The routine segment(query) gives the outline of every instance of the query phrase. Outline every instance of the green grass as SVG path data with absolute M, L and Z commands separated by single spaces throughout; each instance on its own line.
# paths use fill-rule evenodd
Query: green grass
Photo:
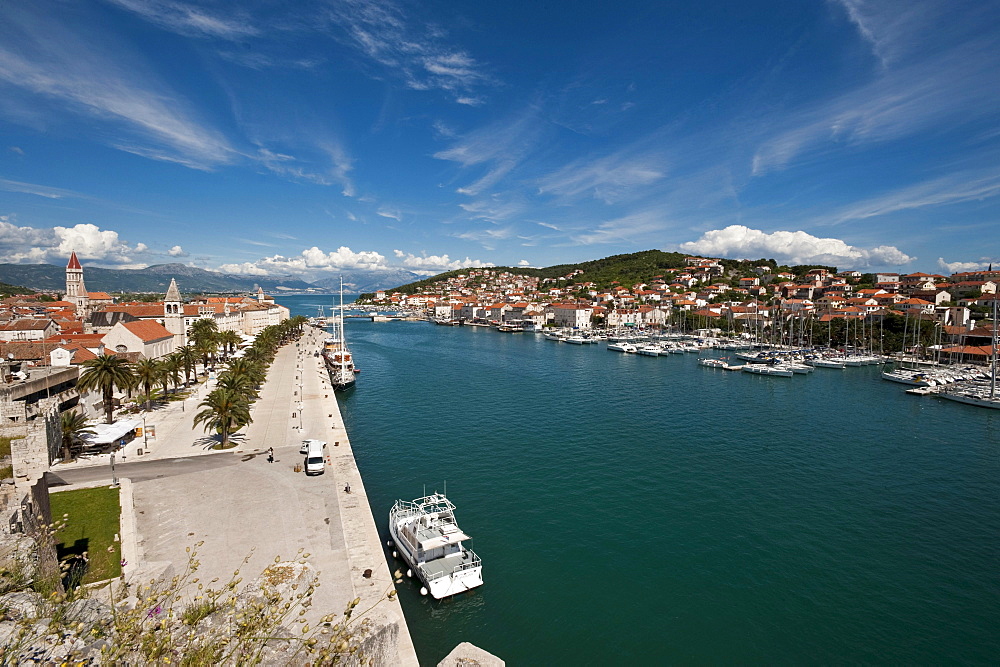
M 0 459 L 11 455 L 11 440 L 22 437 L 24 436 L 16 436 L 16 438 L 6 437 L 0 437 Z
M 120 530 L 120 510 L 119 488 L 100 487 L 52 493 L 50 500 L 53 519 L 57 524 L 63 521 L 63 515 L 67 513 L 66 524 L 56 535 L 59 560 L 78 557 L 87 552 L 89 558 L 82 583 L 86 584 L 121 576 L 121 544 L 113 539 Z
M 12 465 L 7 465 L 9 466 L 4 466 L 0 467 L 0 480 L 4 479 L 13 478 L 13 469 Z

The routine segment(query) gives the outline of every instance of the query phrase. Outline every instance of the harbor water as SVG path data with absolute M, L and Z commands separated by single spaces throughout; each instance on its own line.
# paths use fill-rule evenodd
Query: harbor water
M 360 373 L 357 387 L 339 400 L 377 523 L 387 537 L 386 516 L 394 500 L 445 490 L 484 564 L 485 586 L 444 602 L 421 597 L 415 579 L 399 585 L 401 600 L 421 664 L 435 664 L 460 641 L 469 641 L 516 665 L 663 663 L 996 663 L 1000 652 L 1000 413 L 902 392 L 903 386 L 881 380 L 879 367 L 819 369 L 807 376 L 765 377 L 700 367 L 693 353 L 654 358 L 610 352 L 602 345 L 566 345 L 532 334 L 503 334 L 489 329 L 348 319 L 347 337 Z M 312 316 L 328 297 L 278 297 L 294 314 Z

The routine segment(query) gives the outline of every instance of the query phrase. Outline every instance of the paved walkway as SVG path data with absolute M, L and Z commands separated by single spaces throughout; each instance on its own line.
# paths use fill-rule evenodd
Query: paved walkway
M 231 454 L 239 463 L 133 483 L 139 561 L 143 578 L 169 567 L 176 573 L 184 569 L 187 547 L 204 540 L 198 551 L 199 578 L 227 581 L 238 567 L 246 583 L 279 557 L 292 560 L 299 553 L 309 553 L 308 561 L 320 572 L 320 587 L 314 597 L 315 615 L 342 613 L 348 601 L 360 596 L 359 611 L 374 607 L 367 615 L 378 623 L 395 623 L 399 625 L 398 654 L 389 664 L 417 665 L 416 657 L 398 600 L 381 600 L 393 583 L 340 412 L 321 358 L 315 355 L 321 347 L 324 333 L 308 327 L 305 337 L 280 349 L 252 413 L 253 421 Z M 183 411 L 174 403 L 156 415 L 156 440 L 141 457 L 126 449 L 127 463 L 145 460 L 186 457 L 212 452 L 202 433 L 191 426 L 198 399 L 189 398 Z M 294 469 L 304 461 L 297 449 L 303 438 L 326 440 L 329 464 L 324 475 L 309 477 Z M 98 461 L 55 467 L 54 471 L 109 462 Z M 267 462 L 266 449 L 274 448 L 274 463 Z

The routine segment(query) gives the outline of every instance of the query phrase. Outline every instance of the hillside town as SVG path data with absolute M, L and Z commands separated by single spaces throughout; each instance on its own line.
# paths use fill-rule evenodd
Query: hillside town
M 685 267 L 651 276 L 648 281 L 625 285 L 616 282 L 600 287 L 579 268 L 556 278 L 540 278 L 504 270 L 474 269 L 438 282 L 412 295 L 399 291 L 378 291 L 369 301 L 372 306 L 389 309 L 423 311 L 440 323 L 492 322 L 498 324 L 579 329 L 624 327 L 661 328 L 681 322 L 695 322 L 704 330 L 744 331 L 764 329 L 787 318 L 806 318 L 819 323 L 874 322 L 891 315 L 939 323 L 950 353 L 984 361 L 989 355 L 990 328 L 977 325 L 987 314 L 997 296 L 1000 270 L 987 270 L 940 275 L 917 272 L 909 274 L 887 273 L 863 274 L 859 271 L 834 272 L 826 268 L 812 268 L 800 274 L 759 265 L 744 273 L 726 269 L 720 259 L 687 257 Z
M 58 300 L 40 300 L 38 295 L 14 296 L 4 299 L 0 308 L 0 356 L 3 360 L 3 384 L 0 390 L 0 415 L 6 422 L 22 422 L 34 417 L 42 398 L 59 397 L 61 410 L 80 408 L 87 417 L 100 418 L 102 398 L 96 391 L 82 397 L 76 389 L 81 364 L 106 354 L 122 357 L 133 363 L 143 359 L 160 360 L 188 345 L 190 328 L 201 320 L 209 320 L 217 332 L 231 332 L 247 342 L 265 328 L 289 319 L 289 309 L 276 303 L 260 289 L 254 297 L 197 297 L 185 301 L 174 278 L 161 301 L 119 302 L 106 292 L 91 292 L 86 289 L 83 268 L 73 251 L 66 268 L 66 288 Z

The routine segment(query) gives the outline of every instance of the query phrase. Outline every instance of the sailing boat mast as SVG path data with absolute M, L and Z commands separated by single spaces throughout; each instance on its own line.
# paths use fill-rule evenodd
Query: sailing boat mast
M 997 317 L 998 313 L 998 306 L 997 295 L 995 292 L 993 300 L 993 331 L 991 355 L 992 359 L 990 394 L 990 398 L 994 399 L 996 395 L 997 363 L 998 327 Z

